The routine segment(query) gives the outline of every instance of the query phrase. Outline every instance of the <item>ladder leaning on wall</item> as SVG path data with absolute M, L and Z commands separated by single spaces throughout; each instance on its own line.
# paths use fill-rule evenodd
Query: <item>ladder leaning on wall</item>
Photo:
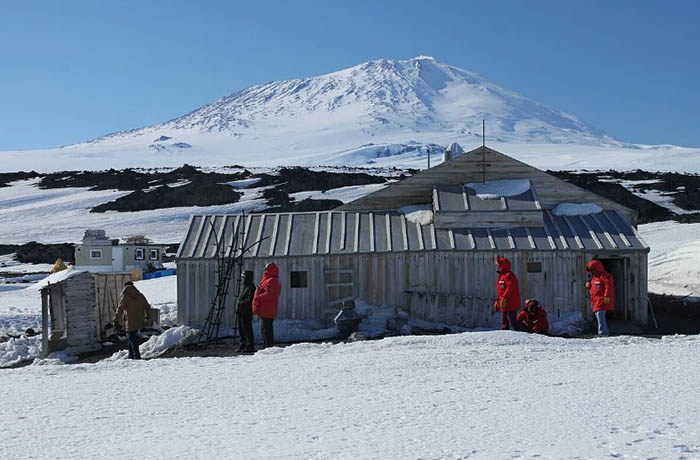
M 354 300 L 354 279 L 353 281 L 354 271 L 352 268 L 332 268 L 326 267 L 324 270 L 325 280 L 325 284 L 327 299 L 327 305 L 325 309 L 326 319 L 331 320 L 338 312 L 344 301 Z

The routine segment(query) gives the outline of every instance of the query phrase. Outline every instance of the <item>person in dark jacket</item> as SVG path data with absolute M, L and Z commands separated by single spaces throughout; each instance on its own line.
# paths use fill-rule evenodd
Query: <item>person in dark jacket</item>
M 278 301 L 281 291 L 281 287 L 278 279 L 279 275 L 279 269 L 275 263 L 269 263 L 265 267 L 261 283 L 258 285 L 253 298 L 253 313 L 261 318 L 261 331 L 265 348 L 273 346 L 274 340 L 274 332 L 273 327 L 274 319 L 277 315 Z
M 520 330 L 520 323 L 516 320 L 517 312 L 521 307 L 521 301 L 517 276 L 511 270 L 511 262 L 505 257 L 496 257 L 497 272 L 500 274 L 497 283 L 497 299 L 494 304 L 494 310 L 502 312 L 502 322 L 501 329 L 507 330 L 511 327 L 516 331 Z
M 606 271 L 602 263 L 597 260 L 593 260 L 587 264 L 586 269 L 592 276 L 591 280 L 586 282 L 585 286 L 589 291 L 591 299 L 591 306 L 598 324 L 598 336 L 608 336 L 609 334 L 606 317 L 606 313 L 615 309 L 614 290 L 614 280 L 612 275 Z
M 236 312 L 238 328 L 240 333 L 240 344 L 237 350 L 239 352 L 254 352 L 254 337 L 252 325 L 252 315 L 253 317 L 252 304 L 256 289 L 253 280 L 253 271 L 244 271 L 242 275 L 242 287 L 237 300 L 237 308 Z
M 539 302 L 533 298 L 526 301 L 526 307 L 517 315 L 517 320 L 521 325 L 521 330 L 533 333 L 547 334 L 549 326 L 546 312 Z
M 117 325 L 122 317 L 125 316 L 125 326 L 129 347 L 128 359 L 141 359 L 138 341 L 138 331 L 150 324 L 149 313 L 151 306 L 143 294 L 135 287 L 131 281 L 127 281 L 121 293 L 119 303 L 112 322 Z

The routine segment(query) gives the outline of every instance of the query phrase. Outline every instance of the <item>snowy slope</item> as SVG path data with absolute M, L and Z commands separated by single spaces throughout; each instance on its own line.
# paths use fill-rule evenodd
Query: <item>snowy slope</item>
M 695 336 L 666 337 L 662 340 L 626 337 L 587 340 L 559 339 L 502 331 L 440 336 L 405 337 L 349 344 L 300 344 L 283 349 L 273 348 L 246 357 L 163 359 L 139 362 L 119 361 L 66 366 L 31 366 L 2 372 L 4 423 L 1 458 L 113 458 L 122 457 L 186 459 L 199 458 L 273 459 L 566 458 L 700 458 L 700 399 L 691 396 L 700 378 L 700 340 Z M 40 397 L 50 387 L 51 398 Z
M 671 146 L 649 147 L 622 143 L 572 116 L 523 97 L 490 82 L 475 73 L 446 64 L 429 57 L 419 57 L 409 60 L 377 60 L 321 76 L 262 84 L 229 95 L 179 118 L 162 124 L 111 134 L 88 142 L 55 149 L 27 152 L 2 152 L 2 170 L 37 169 L 43 170 L 121 168 L 131 166 L 178 166 L 186 162 L 201 165 L 243 164 L 248 165 L 361 165 L 399 155 L 396 163 L 413 166 L 417 158 L 422 167 L 428 145 L 445 147 L 456 141 L 468 150 L 481 144 L 481 119 L 487 120 L 487 144 L 509 154 L 542 157 L 536 166 L 547 164 L 550 157 L 561 167 L 560 155 L 570 164 L 595 164 L 596 168 L 629 169 L 633 165 L 653 170 L 655 163 L 664 168 L 678 159 L 675 169 L 684 169 L 688 154 L 697 158 L 700 151 Z M 620 158 L 610 154 L 610 149 L 624 153 L 626 168 L 610 163 Z M 629 160 L 639 158 L 642 165 Z

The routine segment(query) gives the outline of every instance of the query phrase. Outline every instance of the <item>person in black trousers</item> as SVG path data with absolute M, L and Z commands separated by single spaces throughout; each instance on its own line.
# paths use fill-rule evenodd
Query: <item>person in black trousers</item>
M 243 284 L 237 300 L 237 308 L 236 312 L 238 328 L 240 333 L 240 344 L 237 350 L 239 352 L 254 352 L 254 338 L 252 324 L 252 304 L 256 288 L 253 282 L 253 271 L 244 271 L 242 275 L 243 280 Z

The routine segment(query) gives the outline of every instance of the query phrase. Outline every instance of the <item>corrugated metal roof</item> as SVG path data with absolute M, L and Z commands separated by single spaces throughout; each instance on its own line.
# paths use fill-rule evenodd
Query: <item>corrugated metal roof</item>
M 178 252 L 179 259 L 204 259 L 215 258 L 217 251 L 216 241 L 223 239 L 225 251 L 230 252 L 234 234 L 238 235 L 235 252 L 245 249 L 245 257 L 274 257 L 434 250 L 489 251 L 528 250 L 618 251 L 643 250 L 649 248 L 635 230 L 617 211 L 607 210 L 596 214 L 562 217 L 544 211 L 544 227 L 492 228 L 435 228 L 432 224 L 423 225 L 408 221 L 403 215 L 391 212 L 316 212 L 238 215 L 196 215 L 192 217 L 189 228 Z

